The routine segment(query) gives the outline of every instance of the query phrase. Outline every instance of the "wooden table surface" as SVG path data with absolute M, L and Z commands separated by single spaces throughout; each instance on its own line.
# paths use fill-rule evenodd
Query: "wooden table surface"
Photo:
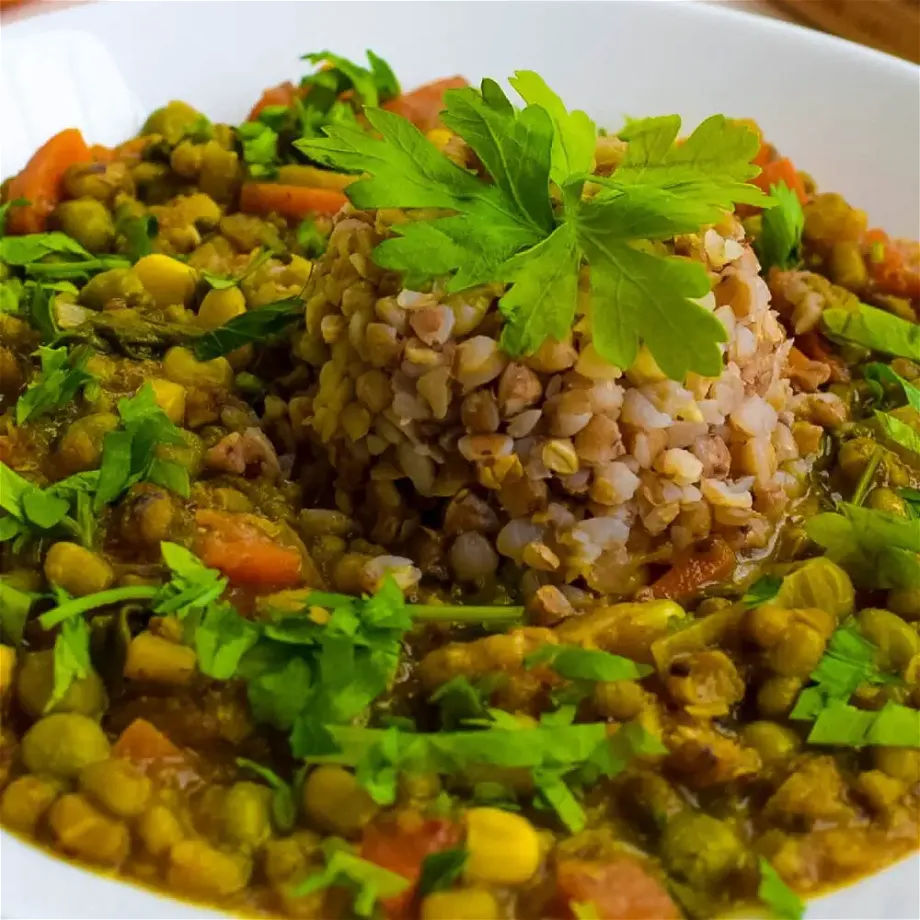
M 706 0 L 739 8 L 754 14 L 765 15 L 816 28 L 878 49 L 920 64 L 920 0 Z M 0 0 L 3 19 L 18 18 L 36 13 L 67 0 Z
M 812 27 L 920 64 L 920 0 L 714 0 L 735 7 Z

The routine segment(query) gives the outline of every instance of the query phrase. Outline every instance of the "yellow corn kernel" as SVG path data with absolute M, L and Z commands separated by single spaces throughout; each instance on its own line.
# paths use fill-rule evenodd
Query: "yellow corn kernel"
M 195 674 L 197 656 L 193 649 L 174 643 L 148 632 L 142 632 L 130 641 L 124 667 L 124 675 L 127 679 L 140 680 L 169 685 L 183 685 L 189 683 Z
M 12 685 L 14 673 L 16 665 L 16 652 L 14 648 L 6 645 L 0 645 L 0 697 L 5 696 Z
M 194 269 L 178 260 L 162 254 L 151 254 L 141 258 L 134 266 L 133 271 L 135 275 L 152 298 L 157 307 L 163 308 L 177 304 L 188 305 L 193 297 L 197 281 L 197 274 Z
M 635 386 L 641 386 L 666 380 L 667 376 L 662 371 L 646 346 L 641 345 L 633 363 L 626 373 L 628 380 Z
M 242 292 L 237 286 L 221 290 L 211 290 L 204 297 L 197 314 L 198 324 L 205 329 L 210 330 L 220 327 L 235 317 L 241 315 L 246 312 L 246 301 Z
M 453 136 L 452 132 L 444 128 L 435 128 L 427 132 L 426 139 L 432 144 L 440 150 L 444 148 Z
M 465 879 L 475 883 L 506 885 L 523 884 L 532 878 L 538 870 L 540 861 L 540 842 L 537 833 L 529 821 L 519 815 L 488 807 L 480 807 L 469 810 L 466 815 L 468 859 L 464 871 Z
M 155 378 L 150 381 L 154 394 L 156 403 L 174 424 L 181 425 L 184 419 L 186 400 L 186 388 L 180 384 L 161 378 Z
M 190 350 L 180 346 L 174 346 L 168 350 L 164 357 L 163 367 L 166 377 L 173 382 L 202 389 L 225 388 L 229 387 L 233 379 L 233 370 L 226 358 L 220 357 L 207 361 L 198 361 Z
M 461 889 L 435 892 L 425 897 L 422 903 L 421 914 L 422 920 L 455 920 L 462 917 L 466 920 L 497 920 L 501 915 L 501 909 L 494 895 L 487 890 L 474 888 Z

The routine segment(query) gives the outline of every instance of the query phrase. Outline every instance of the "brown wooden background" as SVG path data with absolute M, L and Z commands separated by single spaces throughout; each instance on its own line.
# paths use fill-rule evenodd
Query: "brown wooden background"
M 920 0 L 727 0 L 729 5 L 808 26 L 842 37 L 920 64 Z
M 920 64 L 920 0 L 715 0 L 756 13 L 768 15 L 816 28 L 878 49 Z M 4 18 L 18 17 L 31 14 L 49 6 L 55 0 L 0 0 Z

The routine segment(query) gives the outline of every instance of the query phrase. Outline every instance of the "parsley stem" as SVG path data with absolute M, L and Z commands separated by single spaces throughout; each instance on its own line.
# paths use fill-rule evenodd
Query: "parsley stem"
M 503 605 L 487 606 L 468 605 L 410 604 L 408 608 L 411 616 L 415 619 L 427 621 L 470 622 L 500 621 L 517 620 L 523 616 L 524 606 Z
M 111 589 L 71 600 L 64 603 L 43 614 L 39 618 L 39 622 L 43 629 L 49 629 L 68 619 L 82 614 L 90 610 L 127 600 L 150 600 L 156 596 L 160 588 L 153 586 L 130 586 L 126 587 Z
M 49 275 L 61 278 L 72 277 L 78 277 L 93 272 L 121 268 L 131 268 L 131 262 L 127 259 L 116 257 L 105 257 L 96 259 L 66 262 L 37 262 L 29 263 L 26 267 L 27 273 L 32 276 L 38 276 Z
M 876 445 L 875 449 L 869 459 L 865 468 L 862 473 L 858 482 L 852 498 L 852 503 L 858 506 L 862 504 L 872 484 L 882 456 L 882 450 L 880 446 Z

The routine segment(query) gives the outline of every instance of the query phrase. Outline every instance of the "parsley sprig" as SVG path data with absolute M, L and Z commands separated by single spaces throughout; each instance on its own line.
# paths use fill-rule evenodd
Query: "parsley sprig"
M 806 521 L 806 532 L 811 539 L 825 550 L 828 558 L 838 563 L 863 587 L 904 589 L 920 586 L 920 520 L 909 520 L 884 511 L 864 508 L 852 503 L 841 503 L 836 512 L 822 513 Z
M 643 341 L 665 373 L 679 380 L 690 370 L 709 375 L 719 374 L 724 330 L 712 314 L 694 302 L 710 290 L 704 266 L 665 255 L 655 244 L 714 222 L 736 202 L 769 207 L 773 202 L 747 181 L 759 172 L 750 162 L 758 148 L 757 137 L 744 126 L 717 115 L 706 120 L 682 143 L 677 142 L 681 119 L 671 116 L 633 121 L 623 135 L 630 143 L 625 158 L 610 178 L 590 176 L 596 129 L 584 113 L 570 113 L 536 73 L 520 71 L 511 81 L 529 105 L 517 110 L 494 80 L 484 80 L 480 90 L 465 88 L 446 92 L 443 121 L 471 147 L 488 173 L 488 182 L 456 166 L 405 119 L 377 108 L 364 111 L 374 135 L 350 125 L 327 125 L 325 138 L 299 140 L 294 146 L 311 159 L 339 170 L 367 175 L 347 188 L 349 199 L 358 208 L 438 209 L 442 216 L 424 216 L 393 228 L 394 236 L 379 244 L 373 257 L 383 267 L 402 272 L 408 286 L 419 286 L 443 277 L 450 292 L 489 282 L 510 284 L 499 305 L 506 320 L 501 343 L 510 354 L 532 353 L 546 338 L 566 337 L 576 317 L 580 274 L 587 263 L 590 271 L 591 301 L 589 319 L 594 344 L 603 356 L 622 368 L 631 365 Z M 592 198 L 582 194 L 589 180 L 604 185 Z M 554 207 L 550 181 L 561 189 L 562 208 Z
M 878 648 L 862 636 L 854 624 L 846 623 L 833 632 L 826 651 L 810 676 L 813 684 L 802 691 L 789 717 L 794 720 L 814 722 L 807 738 L 810 744 L 855 747 L 881 745 L 920 748 L 920 711 L 903 705 L 889 702 L 877 712 L 860 709 L 847 702 L 860 686 L 877 686 L 899 683 L 898 676 L 881 669 L 878 664 Z
M 152 385 L 146 382 L 133 397 L 120 399 L 117 407 L 121 423 L 119 429 L 105 434 L 98 483 L 93 506 L 97 511 L 119 498 L 130 486 L 143 481 L 156 483 L 187 498 L 189 491 L 188 470 L 173 461 L 162 459 L 158 454 L 161 445 L 184 446 L 186 442 L 180 429 L 171 422 L 157 403 Z
M 29 384 L 16 404 L 16 421 L 19 425 L 66 406 L 74 400 L 81 389 L 85 390 L 96 382 L 96 377 L 85 369 L 91 354 L 88 348 L 77 348 L 71 352 L 65 347 L 54 348 L 45 346 L 38 349 L 42 369 Z

